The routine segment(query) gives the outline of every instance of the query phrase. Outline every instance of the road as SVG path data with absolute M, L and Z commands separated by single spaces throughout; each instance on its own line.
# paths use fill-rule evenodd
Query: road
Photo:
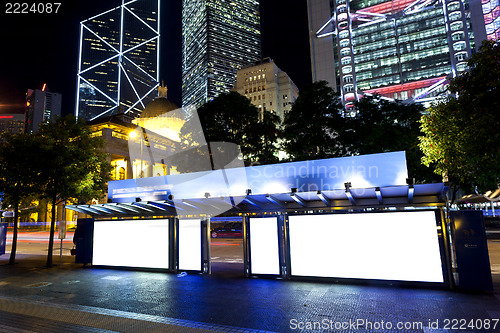
M 227 238 L 219 238 L 211 240 L 211 258 L 213 262 L 239 263 L 243 263 L 243 250 L 242 239 Z M 18 234 L 18 243 L 16 253 L 27 254 L 47 254 L 49 238 L 49 232 L 45 231 L 20 231 Z M 73 246 L 73 236 L 74 232 L 67 232 L 66 237 L 63 241 L 63 255 L 70 255 L 70 250 Z M 13 234 L 11 229 L 9 229 L 7 235 L 7 243 L 6 252 L 10 252 Z M 60 248 L 60 240 L 57 238 L 59 233 L 55 232 L 54 249 L 54 254 L 59 254 Z
M 47 253 L 50 233 L 47 231 L 20 231 L 18 234 L 17 248 L 16 253 L 25 254 L 43 254 Z M 63 255 L 70 255 L 70 250 L 73 246 L 73 238 L 74 232 L 67 232 L 66 237 L 63 241 Z M 6 252 L 10 252 L 12 243 L 13 233 L 10 228 L 7 233 L 7 241 Z M 61 241 L 58 238 L 58 234 L 56 231 L 54 242 L 54 254 L 59 254 Z

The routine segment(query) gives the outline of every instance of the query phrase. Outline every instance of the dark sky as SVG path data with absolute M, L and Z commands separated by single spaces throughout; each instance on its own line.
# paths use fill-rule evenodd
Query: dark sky
M 0 14 L 0 113 L 17 113 L 24 112 L 25 93 L 28 88 L 40 89 L 45 82 L 51 91 L 63 94 L 63 114 L 74 113 L 76 89 L 76 76 L 78 57 L 79 22 L 101 12 L 119 5 L 122 1 L 112 0 L 56 0 L 62 3 L 57 14 L 5 14 L 6 6 L 3 2 Z M 306 0 L 261 0 L 261 24 L 263 57 L 271 57 L 281 69 L 287 72 L 300 89 L 311 81 L 308 41 Z M 177 104 L 181 105 L 181 0 L 162 0 L 162 21 L 160 47 L 160 78 L 169 86 L 169 98 Z

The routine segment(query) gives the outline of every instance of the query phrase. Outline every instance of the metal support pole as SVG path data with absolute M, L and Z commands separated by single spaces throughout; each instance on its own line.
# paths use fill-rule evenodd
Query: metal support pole
M 202 220 L 202 255 L 203 260 L 202 273 L 205 274 L 211 274 L 211 252 L 210 225 L 210 218 L 208 215 L 205 220 Z
M 169 218 L 169 238 L 170 242 L 169 251 L 169 265 L 170 271 L 174 272 L 178 272 L 179 260 L 179 250 L 178 252 L 179 246 L 179 220 L 177 217 Z
M 249 277 L 251 272 L 250 261 L 249 237 L 249 220 L 247 214 L 244 214 L 242 218 L 243 236 L 243 248 L 244 270 L 244 275 L 245 277 Z
M 282 261 L 282 271 L 281 273 L 283 278 L 287 279 L 291 279 L 291 264 L 290 249 L 289 226 L 289 221 L 287 212 L 281 215 L 282 227 L 282 238 L 281 245 L 283 258 Z
M 446 279 L 451 290 L 455 284 L 454 276 L 454 272 L 456 268 L 454 257 L 453 242 L 451 234 L 450 219 L 449 212 L 445 212 L 442 208 L 440 210 L 439 208 L 441 220 L 441 229 L 443 237 L 444 248 L 445 254 L 446 274 L 447 274 Z

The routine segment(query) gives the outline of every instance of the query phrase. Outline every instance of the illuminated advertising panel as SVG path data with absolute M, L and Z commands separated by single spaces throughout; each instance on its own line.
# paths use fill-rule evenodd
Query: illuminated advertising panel
M 370 213 L 290 216 L 289 223 L 291 267 L 291 274 L 297 276 L 331 277 L 429 282 L 444 283 L 435 214 L 432 210 L 415 212 Z
M 251 269 L 251 274 L 260 274 L 279 275 L 280 271 L 279 266 L 278 231 L 277 220 L 276 216 L 269 218 L 250 218 L 250 247 Z
M 98 221 L 94 222 L 93 255 L 92 264 L 95 265 L 168 269 L 169 267 L 169 220 L 130 220 L 120 221 Z
M 201 271 L 202 267 L 201 262 L 202 262 L 201 255 L 201 219 L 179 219 L 179 270 L 188 270 Z

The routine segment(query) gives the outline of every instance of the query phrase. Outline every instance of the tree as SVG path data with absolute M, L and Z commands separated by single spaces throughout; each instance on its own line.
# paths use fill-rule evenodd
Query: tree
M 14 264 L 16 255 L 19 213 L 19 210 L 22 200 L 34 194 L 37 189 L 36 185 L 39 181 L 39 173 L 37 169 L 37 164 L 32 162 L 39 157 L 38 143 L 40 142 L 35 138 L 27 134 L 22 134 L 12 135 L 5 132 L 0 139 L 0 192 L 4 192 L 3 206 L 11 206 L 14 210 L 14 226 L 13 239 L 10 257 L 9 264 Z
M 285 152 L 289 154 L 291 160 L 305 160 L 325 158 L 342 156 L 344 154 L 343 147 L 339 141 L 339 137 L 344 127 L 344 119 L 341 115 L 342 106 L 338 97 L 325 81 L 322 81 L 314 83 L 301 91 L 299 96 L 292 106 L 292 109 L 286 114 L 283 126 L 283 137 L 285 141 L 283 147 Z
M 422 154 L 418 147 L 420 131 L 420 118 L 424 110 L 423 106 L 419 104 L 385 100 L 377 96 L 366 96 L 357 103 L 358 113 L 356 117 L 346 119 L 346 131 L 341 140 L 346 147 L 346 151 L 351 154 L 370 154 L 397 151 L 406 151 L 409 176 L 420 182 L 430 182 L 438 180 L 429 168 L 425 167 L 421 162 Z
M 427 165 L 434 165 L 434 171 L 438 174 L 445 176 L 457 189 L 462 188 L 467 191 L 476 190 L 482 192 L 496 188 L 499 184 L 500 166 L 500 98 L 500 45 L 498 41 L 484 41 L 479 52 L 471 57 L 468 62 L 468 70 L 450 82 L 449 89 L 451 94 L 448 98 L 435 103 L 429 110 L 428 115 L 423 116 L 421 120 L 421 128 L 424 135 L 420 139 L 420 148 L 424 154 L 422 161 Z
M 278 143 L 283 133 L 280 128 L 280 117 L 276 114 L 272 112 L 264 111 L 262 120 L 260 123 L 261 134 L 260 139 L 260 148 L 257 153 L 256 157 L 258 164 L 270 164 L 279 162 L 278 154 L 279 148 Z
M 57 204 L 69 199 L 73 199 L 82 203 L 88 202 L 90 199 L 102 197 L 105 192 L 107 183 L 111 178 L 112 165 L 107 161 L 107 155 L 102 152 L 103 142 L 99 137 L 90 137 L 90 131 L 83 120 L 68 115 L 62 118 L 58 118 L 55 122 L 42 125 L 35 135 L 41 139 L 39 150 L 43 156 L 37 161 L 41 176 L 40 189 L 41 196 L 50 200 L 52 207 L 52 214 L 47 262 L 47 266 L 52 266 L 52 256 Z
M 192 118 L 187 121 L 181 130 L 181 144 L 172 159 L 172 163 L 177 166 L 179 172 L 187 172 L 200 171 L 227 166 L 229 162 L 234 160 L 238 151 L 237 146 L 241 151 L 242 157 L 246 165 L 256 162 L 265 163 L 272 161 L 273 149 L 277 150 L 275 141 L 279 137 L 276 133 L 279 122 L 279 117 L 265 113 L 263 121 L 259 121 L 259 110 L 251 104 L 250 100 L 236 92 L 231 92 L 220 95 L 202 106 L 197 110 L 201 129 L 197 120 Z M 210 160 L 211 165 L 204 162 Z

